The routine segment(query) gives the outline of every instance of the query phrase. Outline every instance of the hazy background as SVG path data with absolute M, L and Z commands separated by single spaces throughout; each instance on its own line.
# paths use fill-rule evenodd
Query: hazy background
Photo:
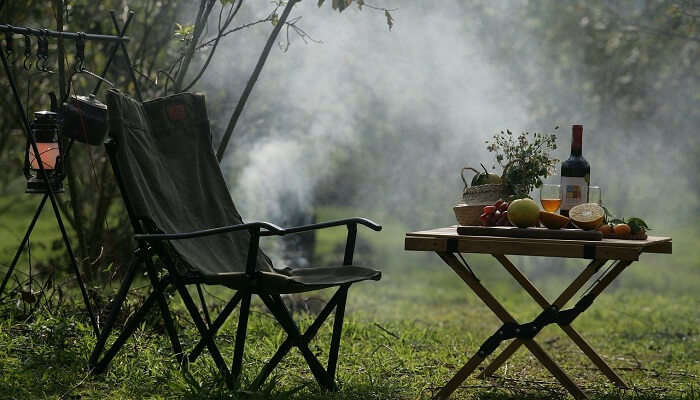
M 526 17 L 546 2 L 490 2 L 486 5 L 466 6 L 458 2 L 442 2 L 440 6 L 405 1 L 381 6 L 396 6 L 394 29 L 389 33 L 382 12 L 353 7 L 340 14 L 307 0 L 297 5 L 291 17 L 303 16 L 300 24 L 318 43 L 305 44 L 292 34 L 289 51 L 273 50 L 226 156 L 233 192 L 248 218 L 276 217 L 283 207 L 323 203 L 320 197 L 374 213 L 387 211 L 413 228 L 452 223 L 451 207 L 461 194 L 460 167 L 495 164 L 492 156 L 485 149 L 484 140 L 501 130 L 551 132 L 558 125 L 558 159 L 568 158 L 571 124 L 584 123 L 584 154 L 592 165 L 592 183 L 603 186 L 605 203 L 622 215 L 649 216 L 654 226 L 668 227 L 697 215 L 697 188 L 689 178 L 697 143 L 693 133 L 698 121 L 695 115 L 678 115 L 675 127 L 668 124 L 669 112 L 663 109 L 681 103 L 698 105 L 696 97 L 662 87 L 661 74 L 673 74 L 674 64 L 690 61 L 683 85 L 697 85 L 697 42 L 688 41 L 678 53 L 644 55 L 665 60 L 639 60 L 643 39 L 635 40 L 638 47 L 604 49 L 627 64 L 605 74 L 604 79 L 638 85 L 635 96 L 618 92 L 617 109 L 598 110 L 596 105 L 617 93 L 603 93 L 604 89 L 619 90 L 594 80 L 597 66 L 586 47 L 576 47 L 576 35 L 586 34 L 586 27 L 597 23 L 584 13 L 578 16 L 538 15 L 537 24 L 553 30 L 566 17 L 571 25 L 558 37 L 539 37 Z M 206 82 L 199 87 L 209 95 L 216 133 L 220 134 L 229 116 L 216 110 L 230 110 L 242 89 L 270 28 L 266 25 L 229 39 L 215 57 Z M 268 4 L 247 5 L 251 16 L 261 16 L 270 10 Z M 549 42 L 570 42 L 564 54 Z M 636 63 L 645 63 L 643 74 L 635 75 Z M 659 193 L 668 193 L 661 208 Z M 630 2 L 613 9 L 625 11 Z M 600 47 L 616 46 L 605 41 Z M 261 197 L 278 201 L 260 202 Z
M 378 235 L 395 235 L 378 242 L 393 244 L 378 256 L 378 265 L 422 265 L 427 261 L 402 250 L 402 234 L 407 231 L 455 224 L 452 208 L 462 192 L 459 170 L 464 166 L 493 165 L 496 160 L 486 151 L 484 141 L 501 130 L 555 132 L 558 137 L 557 159 L 568 158 L 572 124 L 584 124 L 584 155 L 591 164 L 592 183 L 603 187 L 603 202 L 619 215 L 644 217 L 657 235 L 674 234 L 674 263 L 696 275 L 699 264 L 696 251 L 698 212 L 697 188 L 698 146 L 698 41 L 654 33 L 667 28 L 668 5 L 661 2 L 591 2 L 518 1 L 429 3 L 416 1 L 384 2 L 380 6 L 396 7 L 394 28 L 389 32 L 383 12 L 353 7 L 340 14 L 309 0 L 296 5 L 291 17 L 302 16 L 300 26 L 318 42 L 305 44 L 291 33 L 291 45 L 286 53 L 274 48 L 230 144 L 225 163 L 232 193 L 244 217 L 289 224 L 289 215 L 331 207 L 343 207 L 346 215 L 368 216 L 390 228 Z M 235 104 L 271 27 L 257 27 L 228 40 L 216 55 L 206 81 L 199 88 L 207 93 L 216 136 L 224 130 L 230 111 Z M 558 273 L 561 260 L 525 261 L 536 275 Z M 269 5 L 248 3 L 246 11 L 252 20 L 269 12 Z M 657 267 L 648 267 L 652 285 L 663 283 Z M 644 257 L 651 265 L 669 258 Z
M 568 158 L 572 124 L 584 124 L 584 155 L 591 164 L 591 180 L 603 188 L 603 201 L 616 215 L 644 217 L 657 235 L 673 235 L 673 256 L 644 256 L 622 284 L 652 290 L 694 293 L 700 265 L 698 188 L 700 71 L 698 51 L 700 11 L 695 3 L 648 0 L 626 1 L 379 1 L 372 5 L 393 9 L 394 25 L 390 32 L 384 12 L 353 4 L 342 13 L 332 10 L 330 0 L 319 9 L 315 0 L 298 2 L 290 16 L 313 40 L 304 41 L 294 33 L 282 30 L 232 137 L 223 165 L 233 198 L 246 220 L 267 220 L 285 226 L 332 218 L 366 216 L 384 225 L 382 233 L 361 232 L 360 257 L 384 270 L 387 285 L 418 267 L 444 268 L 435 255 L 404 252 L 403 237 L 406 232 L 456 224 L 452 208 L 462 194 L 461 167 L 496 163 L 483 142 L 501 130 L 557 133 L 557 159 Z M 139 83 L 147 98 L 162 94 L 164 75 L 155 75 L 183 50 L 171 23 L 192 24 L 195 2 L 158 2 L 146 0 L 92 2 L 77 0 L 68 3 L 66 30 L 111 33 L 108 9 L 136 11 L 129 51 L 137 66 Z M 107 254 L 98 267 L 83 263 L 86 274 L 125 263 L 132 252 L 128 225 L 102 149 L 77 145 L 71 155 L 78 174 L 69 186 L 77 190 L 64 198 L 64 214 L 82 210 L 84 224 L 70 222 L 70 227 L 84 226 L 85 245 L 78 249 L 82 262 Z M 205 75 L 192 90 L 204 92 L 217 144 L 273 26 L 267 21 L 223 38 Z M 6 81 L 1 80 L 4 115 L 0 119 L 0 157 L 4 168 L 0 174 L 0 253 L 10 260 L 35 206 L 23 193 L 25 182 L 21 170 L 24 143 Z M 23 73 L 20 58 L 14 65 L 23 96 L 27 90 L 27 111 L 48 106 L 46 92 L 53 89 L 57 74 Z M 24 4 L 9 2 L 0 11 L 0 18 L 17 25 L 55 26 L 54 16 L 38 1 Z M 518 259 L 535 278 L 548 279 L 575 272 L 579 263 L 553 259 Z M 267 1 L 246 1 L 233 26 L 268 17 L 275 4 Z M 293 253 L 285 262 L 322 262 L 336 249 L 328 237 L 318 237 L 314 255 Z M 50 215 L 37 228 L 49 239 L 36 245 L 37 258 L 43 248 L 59 257 L 55 226 Z M 122 90 L 132 94 L 124 58 L 118 54 L 110 76 Z M 91 42 L 86 51 L 88 67 L 100 71 L 109 47 Z M 75 81 L 74 90 L 84 94 L 95 83 L 83 77 Z M 189 79 L 204 61 L 207 51 L 200 51 L 194 59 Z M 212 38 L 217 23 L 214 19 L 202 38 Z M 492 264 L 489 258 L 475 256 L 480 263 Z M 72 60 L 73 46 L 67 45 L 68 61 Z M 23 50 L 20 38 L 16 37 L 17 52 Z M 332 235 L 342 246 L 342 235 Z

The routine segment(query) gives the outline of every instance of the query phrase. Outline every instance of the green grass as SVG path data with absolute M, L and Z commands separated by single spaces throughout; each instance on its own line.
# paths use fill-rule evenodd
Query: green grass
M 33 215 L 41 200 L 41 195 L 29 196 L 22 193 L 15 196 L 0 197 L 0 256 L 0 268 L 4 268 L 11 260 L 27 229 Z M 38 260 L 46 260 L 57 253 L 52 247 L 53 242 L 62 239 L 52 209 L 51 204 L 48 199 L 30 237 L 31 244 L 32 258 Z M 21 260 L 26 263 L 26 251 Z
M 354 285 L 350 293 L 338 371 L 340 392 L 332 394 L 320 392 L 298 351 L 292 349 L 262 393 L 244 393 L 227 391 L 206 351 L 186 372 L 181 371 L 171 354 L 170 345 L 156 314 L 133 336 L 102 376 L 87 375 L 87 358 L 95 341 L 76 296 L 53 314 L 39 310 L 32 319 L 24 320 L 14 300 L 0 304 L 0 399 L 85 398 L 226 399 L 418 399 L 432 396 L 501 324 L 497 319 L 435 255 L 404 252 L 402 240 L 407 228 L 390 220 L 381 233 L 360 230 L 358 261 L 382 266 L 383 281 Z M 700 399 L 700 316 L 697 231 L 690 229 L 674 236 L 674 256 L 645 256 L 622 275 L 613 289 L 603 294 L 573 325 L 633 389 L 623 391 L 613 388 L 557 326 L 548 326 L 536 339 L 593 399 Z M 498 371 L 499 378 L 487 380 L 469 378 L 453 397 L 459 399 L 514 399 L 567 398 L 567 394 L 524 348 Z M 251 315 L 242 382 L 248 384 L 285 337 L 258 300 Z M 511 284 L 505 272 L 487 256 L 468 257 L 483 284 L 522 322 L 532 319 L 540 310 L 524 292 Z M 547 259 L 537 262 L 521 257 L 512 258 L 551 300 L 578 271 L 584 263 Z M 319 261 L 332 262 L 342 256 L 345 229 L 330 229 L 318 237 L 316 252 Z M 185 318 L 179 296 L 170 299 L 178 314 L 179 331 L 185 348 L 192 348 L 198 337 L 190 321 Z M 231 360 L 236 326 L 234 314 L 217 339 L 226 360 Z M 327 322 L 310 348 L 324 363 L 330 337 L 330 326 Z M 316 305 L 318 297 L 328 299 L 330 290 L 304 297 L 296 296 L 290 300 Z M 346 210 L 324 209 L 319 221 L 353 213 Z M 232 295 L 226 289 L 209 290 L 219 298 Z M 295 317 L 308 326 L 312 317 L 298 312 Z

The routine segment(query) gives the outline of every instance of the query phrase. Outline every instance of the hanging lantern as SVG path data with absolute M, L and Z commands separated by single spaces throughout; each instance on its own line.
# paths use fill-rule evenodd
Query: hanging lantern
M 57 113 L 49 111 L 36 111 L 34 115 L 34 121 L 32 122 L 31 133 L 34 137 L 38 154 L 33 147 L 31 141 L 27 141 L 24 170 L 27 181 L 26 193 L 47 193 L 50 186 L 55 193 L 63 192 L 62 180 L 63 176 L 63 168 L 61 154 L 61 147 L 58 138 L 60 124 Z M 41 170 L 42 165 L 46 173 L 46 177 Z

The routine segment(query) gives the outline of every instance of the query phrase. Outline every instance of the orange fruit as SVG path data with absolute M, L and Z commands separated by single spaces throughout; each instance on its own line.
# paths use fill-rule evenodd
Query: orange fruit
M 600 231 L 605 235 L 609 235 L 614 233 L 613 228 L 610 224 L 603 224 L 597 229 Z
M 569 216 L 574 223 L 575 224 L 582 229 L 587 230 L 597 229 L 603 222 L 604 218 L 604 210 L 598 205 L 594 203 L 583 203 L 575 206 L 569 210 Z
M 614 225 L 613 230 L 615 234 L 615 235 L 622 236 L 624 237 L 629 235 L 631 232 L 631 227 L 627 224 L 622 223 L 624 224 L 618 224 Z
M 570 219 L 564 216 L 555 213 L 544 211 L 540 211 L 539 216 L 541 223 L 545 226 L 550 229 L 560 229 L 564 227 L 569 223 Z

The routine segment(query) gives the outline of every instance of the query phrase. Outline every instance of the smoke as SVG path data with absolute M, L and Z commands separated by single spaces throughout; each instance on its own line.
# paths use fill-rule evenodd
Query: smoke
M 615 111 L 595 109 L 598 94 L 591 90 L 585 79 L 597 69 L 580 49 L 560 46 L 561 37 L 535 38 L 528 33 L 526 11 L 539 7 L 550 14 L 546 23 L 565 25 L 565 29 L 606 28 L 592 16 L 562 20 L 545 6 L 523 2 L 487 2 L 470 10 L 458 2 L 440 2 L 439 6 L 424 2 L 383 2 L 382 6 L 398 6 L 392 31 L 388 30 L 383 12 L 352 7 L 341 14 L 307 0 L 296 5 L 291 18 L 302 16 L 298 24 L 316 41 L 305 43 L 291 32 L 288 52 L 279 50 L 288 43 L 284 29 L 280 37 L 280 46 L 272 51 L 235 132 L 224 161 L 234 200 L 246 220 L 266 220 L 288 226 L 290 216 L 314 212 L 320 206 L 341 206 L 355 214 L 394 224 L 402 231 L 455 224 L 452 206 L 458 201 L 462 188 L 459 172 L 463 166 L 494 165 L 493 156 L 486 151 L 484 141 L 501 130 L 550 132 L 559 125 L 557 159 L 568 158 L 571 124 L 584 123 L 584 154 L 592 164 L 592 183 L 603 187 L 603 202 L 625 216 L 644 216 L 657 233 L 671 233 L 675 223 L 685 223 L 697 216 L 697 192 L 682 175 L 682 159 L 692 159 L 683 143 L 690 142 L 693 120 L 685 121 L 669 142 L 663 117 L 640 110 L 638 122 L 622 121 Z M 209 107 L 216 135 L 220 135 L 273 26 L 264 24 L 228 38 L 217 52 L 202 88 L 209 96 Z M 633 75 L 638 50 L 630 48 L 630 58 L 606 79 L 623 83 Z M 269 14 L 270 5 L 262 2 L 246 3 L 241 20 L 254 20 Z M 670 92 L 657 100 L 668 109 L 685 100 Z M 656 76 L 670 64 L 661 63 L 649 69 L 648 90 L 654 88 Z M 634 97 L 622 108 L 635 109 Z M 678 210 L 669 216 L 668 207 Z
M 353 7 L 340 14 L 331 11 L 329 7 L 317 8 L 313 2 L 300 2 L 292 14 L 303 17 L 299 24 L 313 38 L 323 42 L 305 44 L 292 33 L 289 52 L 273 51 L 248 105 L 240 129 L 259 125 L 253 116 L 259 106 L 272 111 L 255 132 L 239 132 L 228 157 L 242 157 L 246 162 L 227 162 L 232 169 L 241 171 L 232 175 L 234 197 L 248 219 L 282 220 L 293 208 L 313 206 L 321 183 L 323 193 L 334 189 L 343 203 L 374 214 L 393 210 L 404 216 L 415 216 L 406 222 L 416 228 L 427 223 L 454 223 L 451 208 L 461 193 L 460 168 L 468 164 L 475 166 L 493 160 L 485 152 L 484 140 L 499 130 L 511 126 L 528 126 L 525 104 L 504 76 L 497 73 L 480 45 L 478 34 L 464 21 L 450 17 L 458 9 L 455 3 L 434 7 L 405 3 L 394 13 L 397 23 L 389 32 L 383 13 L 366 8 L 360 11 Z M 249 71 L 257 57 L 270 26 L 260 32 L 248 32 L 244 41 L 230 43 L 216 54 L 212 74 L 220 87 L 220 77 L 231 73 L 230 59 L 245 60 Z M 265 15 L 269 10 L 264 4 L 255 4 L 249 10 L 252 15 Z M 434 205 L 429 213 L 412 211 L 420 202 Z M 353 180 L 329 181 L 335 177 L 347 176 L 352 169 Z M 244 82 L 246 74 L 235 77 Z M 287 40 L 283 30 L 281 41 Z

